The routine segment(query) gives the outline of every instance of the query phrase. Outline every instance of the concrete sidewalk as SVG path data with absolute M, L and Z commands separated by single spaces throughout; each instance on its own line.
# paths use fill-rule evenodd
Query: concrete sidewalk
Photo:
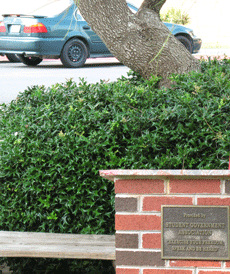
M 209 49 L 204 49 L 200 48 L 202 49 L 196 54 L 193 55 L 197 56 L 195 55 L 211 56 L 224 56 L 222 55 L 230 56 L 230 48 L 224 49 L 225 48 Z

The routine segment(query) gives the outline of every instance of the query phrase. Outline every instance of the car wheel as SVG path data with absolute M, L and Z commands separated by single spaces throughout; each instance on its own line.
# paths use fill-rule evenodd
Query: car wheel
M 15 54 L 6 54 L 7 59 L 11 62 L 17 63 L 15 62 L 21 62 L 19 57 Z
M 23 55 L 18 55 L 22 63 L 29 66 L 35 66 L 42 62 L 43 59 L 39 57 L 26 57 Z
M 185 47 L 191 54 L 192 52 L 192 45 L 190 41 L 187 37 L 183 36 L 179 36 L 181 35 L 175 37 L 185 46 Z
M 64 46 L 60 57 L 61 61 L 65 67 L 73 68 L 77 68 L 82 66 L 86 61 L 88 55 L 88 51 L 86 46 L 85 43 L 78 39 L 73 39 L 69 41 L 64 45 Z

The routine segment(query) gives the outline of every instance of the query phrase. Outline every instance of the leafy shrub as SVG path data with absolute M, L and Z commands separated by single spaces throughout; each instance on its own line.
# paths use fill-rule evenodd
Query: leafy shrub
M 113 183 L 101 178 L 97 173 L 100 169 L 227 169 L 230 149 L 230 119 L 229 115 L 230 105 L 230 60 L 216 61 L 202 62 L 202 72 L 193 72 L 188 75 L 173 75 L 174 86 L 170 89 L 157 89 L 158 78 L 153 76 L 150 80 L 145 80 L 135 73 L 131 72 L 128 78 L 124 77 L 113 83 L 87 84 L 84 80 L 78 85 L 71 80 L 63 84 L 58 84 L 47 89 L 37 86 L 28 89 L 8 105 L 1 105 L 0 116 L 0 149 L 0 230 L 30 231 L 93 234 L 114 234 L 114 200 Z M 104 261 L 36 259 L 27 258 L 4 259 L 16 274 L 51 273 L 100 273 L 112 271 L 111 263 Z
M 166 11 L 161 13 L 160 16 L 162 21 L 170 23 L 185 25 L 190 23 L 190 19 L 191 20 L 188 14 L 187 13 L 182 11 L 183 10 L 177 9 L 172 7 Z

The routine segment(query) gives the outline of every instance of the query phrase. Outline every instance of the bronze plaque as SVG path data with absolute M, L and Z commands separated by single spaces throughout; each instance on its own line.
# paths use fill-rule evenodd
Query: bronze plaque
M 229 206 L 162 206 L 162 259 L 181 259 L 214 260 L 229 260 Z

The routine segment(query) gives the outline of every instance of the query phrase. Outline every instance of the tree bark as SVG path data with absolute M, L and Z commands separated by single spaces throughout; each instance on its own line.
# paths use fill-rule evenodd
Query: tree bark
M 144 9 L 145 8 L 150 9 L 154 11 L 158 14 L 159 14 L 162 7 L 166 1 L 167 0 L 145 0 L 140 7 L 140 9 Z
M 94 32 L 100 37 L 110 51 L 118 60 L 131 69 L 139 73 L 145 78 L 150 78 L 152 74 L 161 77 L 160 86 L 170 86 L 170 81 L 168 78 L 171 74 L 176 73 L 181 74 L 200 70 L 200 64 L 189 52 L 170 32 L 160 19 L 159 13 L 162 6 L 167 0 L 144 0 L 141 6 L 135 15 L 128 7 L 125 0 L 76 0 L 81 13 Z

